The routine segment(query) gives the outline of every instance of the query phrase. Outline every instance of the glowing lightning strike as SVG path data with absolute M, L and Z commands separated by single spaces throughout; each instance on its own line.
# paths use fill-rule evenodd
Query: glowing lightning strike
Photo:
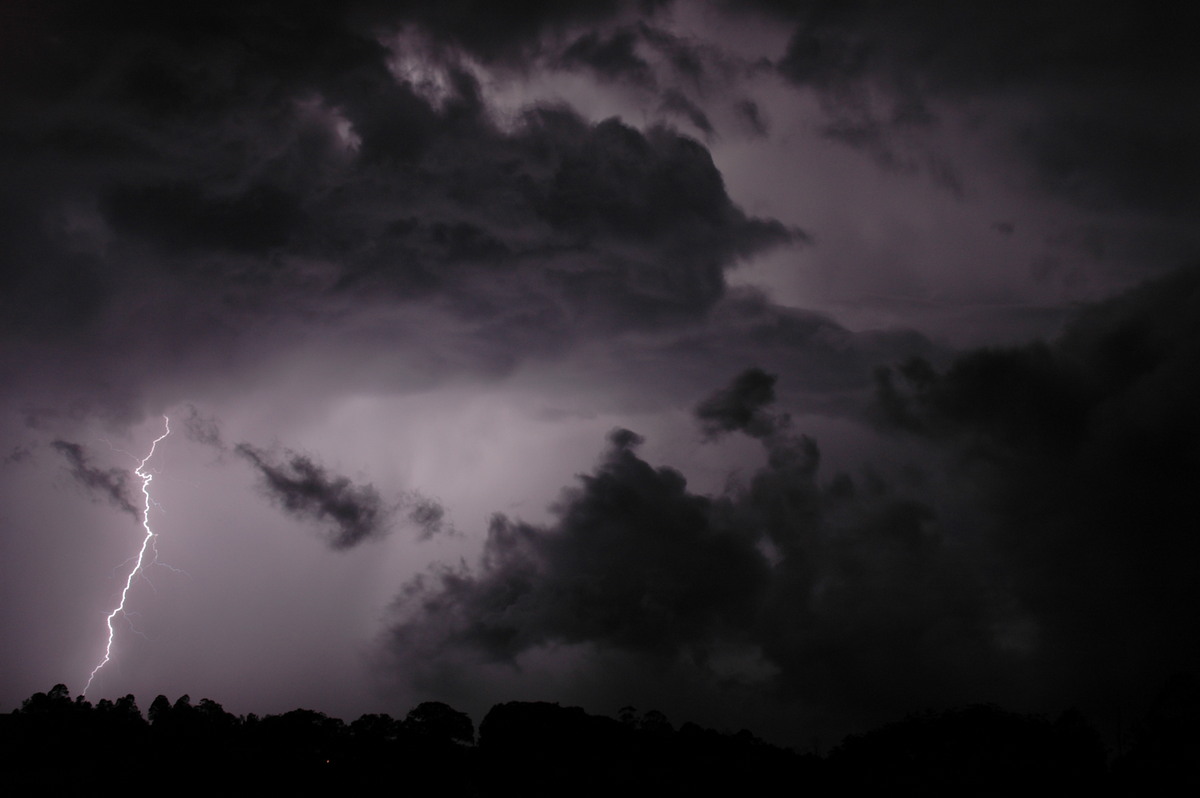
M 134 565 L 127 578 L 118 604 L 107 616 L 108 639 L 104 656 L 91 672 L 81 696 L 85 695 L 96 675 L 110 659 L 115 631 L 113 625 L 114 618 L 125 611 L 126 598 L 135 577 L 141 570 L 147 550 L 152 547 L 152 542 L 155 535 L 150 526 L 149 517 L 152 501 L 149 491 L 149 485 L 153 478 L 152 474 L 143 471 L 148 461 L 153 457 L 157 444 L 170 435 L 169 418 L 164 414 L 165 432 L 153 441 L 148 454 L 141 461 L 134 473 L 143 480 L 142 491 L 145 498 L 142 525 L 145 531 L 145 535 Z

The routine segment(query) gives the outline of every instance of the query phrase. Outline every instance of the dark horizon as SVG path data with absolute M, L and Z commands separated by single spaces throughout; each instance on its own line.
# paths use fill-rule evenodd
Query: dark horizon
M 1013 713 L 991 704 L 920 713 L 845 738 L 823 752 L 817 739 L 804 753 L 773 746 L 746 730 L 718 732 L 689 722 L 676 726 L 662 712 L 623 706 L 615 718 L 545 702 L 503 702 L 492 707 L 477 726 L 468 716 L 441 702 L 422 702 L 401 718 L 368 713 L 351 722 L 298 708 L 279 715 L 233 716 L 211 699 L 156 697 L 143 717 L 132 695 L 92 705 L 60 685 L 24 700 L 20 709 L 0 717 L 0 747 L 8 782 L 19 788 L 85 787 L 100 768 L 136 769 L 147 780 L 193 770 L 201 787 L 245 791 L 291 786 L 362 789 L 390 784 L 401 771 L 409 785 L 435 787 L 443 794 L 482 795 L 521 789 L 525 794 L 559 794 L 568 784 L 583 794 L 606 795 L 619 788 L 638 794 L 660 794 L 665 789 L 735 789 L 744 794 L 766 794 L 786 783 L 814 794 L 876 789 L 902 794 L 971 795 L 1030 788 L 1085 791 L 1095 795 L 1155 795 L 1197 781 L 1188 752 L 1195 745 L 1200 708 L 1200 679 L 1179 677 L 1163 688 L 1150 711 L 1112 748 L 1083 714 L 1069 709 L 1052 718 Z

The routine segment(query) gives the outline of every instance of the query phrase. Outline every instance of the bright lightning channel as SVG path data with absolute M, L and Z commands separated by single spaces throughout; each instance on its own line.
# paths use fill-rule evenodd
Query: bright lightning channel
M 134 474 L 142 479 L 142 492 L 144 496 L 143 525 L 145 534 L 133 568 L 128 575 L 118 604 L 107 616 L 108 639 L 104 656 L 91 672 L 81 696 L 85 695 L 96 675 L 110 660 L 115 633 L 113 622 L 116 616 L 125 612 L 125 603 L 134 578 L 142 569 L 147 550 L 153 548 L 153 541 L 155 534 L 151 529 L 149 517 L 152 503 L 149 488 L 153 475 L 144 471 L 147 462 L 153 457 L 157 445 L 170 434 L 169 417 L 163 415 L 165 430 L 163 434 L 154 440 L 147 455 L 134 470 Z

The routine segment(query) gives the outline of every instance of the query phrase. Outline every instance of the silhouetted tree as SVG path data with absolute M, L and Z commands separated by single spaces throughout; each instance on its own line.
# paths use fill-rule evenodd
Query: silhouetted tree
M 66 713 L 71 711 L 73 707 L 68 688 L 62 683 L 54 685 L 48 693 L 36 693 L 22 702 L 21 711 L 28 714 L 49 713 Z
M 170 701 L 164 695 L 160 694 L 154 699 L 149 708 L 148 713 L 149 720 L 151 724 L 157 725 L 167 720 L 170 713 L 171 707 Z
M 401 738 L 404 728 L 403 723 L 386 714 L 364 714 L 350 724 L 349 730 L 356 740 L 364 741 L 395 742 Z
M 409 712 L 404 722 L 404 727 L 418 737 L 436 741 L 450 741 L 467 745 L 473 744 L 475 736 L 474 726 L 469 716 L 441 702 L 423 702 Z
M 662 712 L 658 710 L 650 710 L 643 715 L 639 723 L 639 728 L 643 731 L 648 733 L 662 736 L 668 735 L 675 730 L 666 715 Z

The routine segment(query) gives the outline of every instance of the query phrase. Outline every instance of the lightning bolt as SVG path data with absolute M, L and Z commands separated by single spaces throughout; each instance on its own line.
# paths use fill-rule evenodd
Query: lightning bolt
M 134 579 L 142 569 L 147 551 L 154 548 L 153 541 L 155 535 L 150 526 L 150 512 L 153 501 L 148 488 L 154 476 L 144 470 L 147 463 L 153 456 L 157 445 L 170 434 L 169 418 L 164 414 L 165 432 L 154 440 L 147 455 L 140 462 L 133 473 L 142 479 L 142 491 L 145 500 L 144 505 L 142 526 L 145 532 L 140 549 L 123 587 L 119 603 L 107 616 L 106 621 L 108 632 L 107 644 L 103 658 L 91 672 L 81 696 L 85 695 L 96 675 L 110 660 L 115 633 L 113 622 L 116 616 L 124 613 L 127 596 Z

